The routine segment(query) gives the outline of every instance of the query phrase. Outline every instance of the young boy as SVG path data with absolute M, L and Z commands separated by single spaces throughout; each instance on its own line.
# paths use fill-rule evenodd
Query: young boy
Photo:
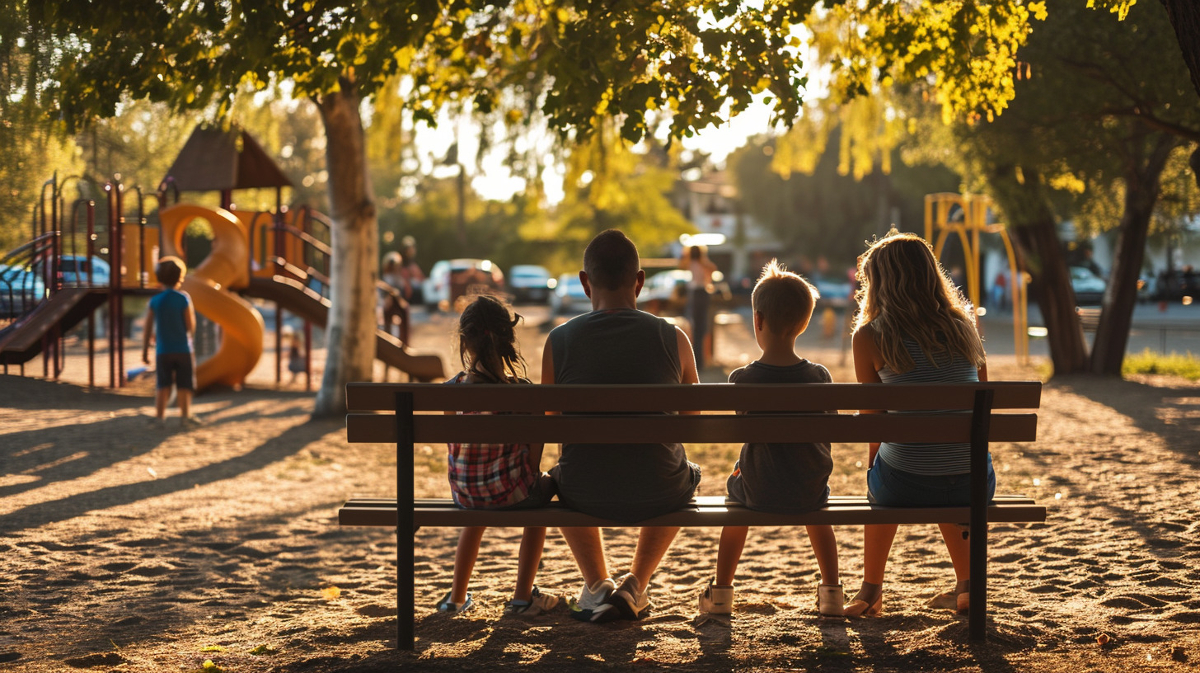
M 818 294 L 815 288 L 800 276 L 788 272 L 773 259 L 765 268 L 752 293 L 753 324 L 756 341 L 764 352 L 758 360 L 731 373 L 728 382 L 736 384 L 823 383 L 832 382 L 828 369 L 800 357 L 794 351 L 795 340 L 808 326 Z M 823 507 L 829 495 L 828 478 L 833 468 L 829 443 L 796 443 L 792 444 L 745 444 L 727 484 L 729 497 L 751 509 L 775 512 L 803 512 Z M 700 612 L 712 614 L 731 614 L 733 601 L 733 580 L 748 532 L 748 527 L 725 527 L 721 535 L 715 579 L 703 590 L 699 599 Z M 824 617 L 841 617 L 844 600 L 839 575 L 836 541 L 831 525 L 805 527 L 822 575 L 818 593 L 818 611 Z
M 187 426 L 199 424 L 201 420 L 190 416 L 190 404 L 195 385 L 195 365 L 192 341 L 195 329 L 195 315 L 190 296 L 179 290 L 186 272 L 186 265 L 178 257 L 169 256 L 161 258 L 156 268 L 156 276 L 164 290 L 150 300 L 145 323 L 142 360 L 149 365 L 148 354 L 150 343 L 157 328 L 156 353 L 157 386 L 156 395 L 156 416 L 159 424 L 163 421 L 172 386 L 176 386 L 182 425 Z

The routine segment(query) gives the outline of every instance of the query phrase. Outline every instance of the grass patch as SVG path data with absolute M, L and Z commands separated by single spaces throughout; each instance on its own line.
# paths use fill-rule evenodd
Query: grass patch
M 1200 359 L 1190 353 L 1180 354 L 1173 352 L 1168 355 L 1160 354 L 1147 349 L 1138 354 L 1127 355 L 1123 362 L 1122 371 L 1123 375 L 1142 374 L 1153 374 L 1179 376 L 1193 381 L 1200 380 Z

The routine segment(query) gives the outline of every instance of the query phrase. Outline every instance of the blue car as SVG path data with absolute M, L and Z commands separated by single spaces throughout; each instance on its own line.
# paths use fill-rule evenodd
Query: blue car
M 30 311 L 43 299 L 47 296 L 45 284 L 39 276 L 30 270 L 6 265 L 0 265 L 0 318 L 9 319 L 16 318 Z

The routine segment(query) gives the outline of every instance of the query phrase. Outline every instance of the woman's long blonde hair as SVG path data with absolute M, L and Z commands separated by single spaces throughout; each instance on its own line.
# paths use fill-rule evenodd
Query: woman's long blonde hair
M 893 229 L 883 238 L 877 241 L 859 258 L 857 277 L 859 288 L 856 294 L 858 310 L 854 328 L 855 333 L 869 325 L 874 329 L 876 342 L 886 365 L 897 373 L 909 371 L 916 365 L 904 344 L 905 339 L 914 340 L 930 362 L 938 366 L 937 354 L 961 354 L 977 367 L 984 366 L 986 355 L 973 318 L 970 305 L 950 279 L 925 240 L 913 234 L 902 234 Z

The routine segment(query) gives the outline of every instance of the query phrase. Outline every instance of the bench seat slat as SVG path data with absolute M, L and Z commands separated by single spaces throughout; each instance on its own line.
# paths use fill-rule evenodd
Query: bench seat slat
M 357 496 L 347 501 L 346 506 L 363 507 L 396 507 L 396 498 L 382 497 Z M 688 506 L 723 506 L 735 503 L 724 496 L 695 496 Z M 1031 504 L 1035 501 L 1029 496 L 1021 494 L 997 494 L 992 501 L 1001 504 Z M 431 507 L 454 507 L 452 500 L 448 498 L 414 498 L 414 508 Z M 843 495 L 831 494 L 828 499 L 832 503 L 842 503 L 846 502 L 861 503 L 867 503 L 866 497 L 859 495 Z M 558 504 L 549 505 L 555 507 L 562 506 Z
M 415 525 L 437 527 L 487 526 L 506 527 L 537 526 L 567 527 L 584 526 L 625 527 L 635 526 L 715 526 L 736 525 L 759 526 L 788 526 L 812 524 L 857 525 L 868 523 L 925 524 L 966 522 L 969 518 L 969 507 L 907 508 L 892 508 L 869 505 L 863 497 L 833 501 L 824 509 L 801 514 L 780 514 L 755 511 L 733 504 L 724 504 L 724 498 L 713 498 L 662 516 L 634 524 L 610 521 L 555 505 L 535 510 L 502 511 L 463 510 L 446 501 L 423 503 L 414 510 Z M 397 526 L 395 500 L 349 501 L 339 512 L 339 523 L 348 526 Z M 993 523 L 1045 522 L 1046 508 L 1029 502 L 1000 497 L 988 509 L 988 520 Z
M 413 392 L 415 411 L 505 411 L 535 413 L 547 411 L 581 412 L 594 411 L 600 403 L 610 411 L 639 411 L 662 408 L 664 399 L 670 399 L 673 407 L 664 411 L 684 410 L 799 411 L 880 409 L 905 410 L 949 409 L 968 410 L 972 408 L 974 391 L 985 388 L 995 391 L 993 409 L 1037 409 L 1040 405 L 1041 383 L 1031 382 L 939 383 L 923 384 L 787 384 L 787 395 L 780 395 L 779 386 L 766 384 L 642 385 L 587 386 L 558 384 L 551 386 L 517 386 L 477 384 L 469 386 L 443 386 L 424 384 L 351 383 L 347 385 L 347 409 L 352 412 L 393 412 L 396 392 Z M 596 388 L 604 389 L 602 399 L 598 400 Z
M 586 438 L 589 443 L 721 443 L 810 441 L 849 442 L 893 441 L 902 442 L 955 442 L 969 436 L 971 419 L 968 413 L 946 414 L 817 414 L 798 417 L 793 414 L 758 414 L 751 416 L 708 415 L 700 416 L 629 415 L 469 415 L 465 416 L 421 415 L 414 417 L 414 441 L 432 443 L 457 442 L 488 443 L 503 437 L 505 442 L 538 443 L 558 443 Z M 347 418 L 347 435 L 350 442 L 394 443 L 397 439 L 395 416 L 351 413 Z M 1032 441 L 1036 439 L 1036 413 L 992 414 L 989 441 Z

